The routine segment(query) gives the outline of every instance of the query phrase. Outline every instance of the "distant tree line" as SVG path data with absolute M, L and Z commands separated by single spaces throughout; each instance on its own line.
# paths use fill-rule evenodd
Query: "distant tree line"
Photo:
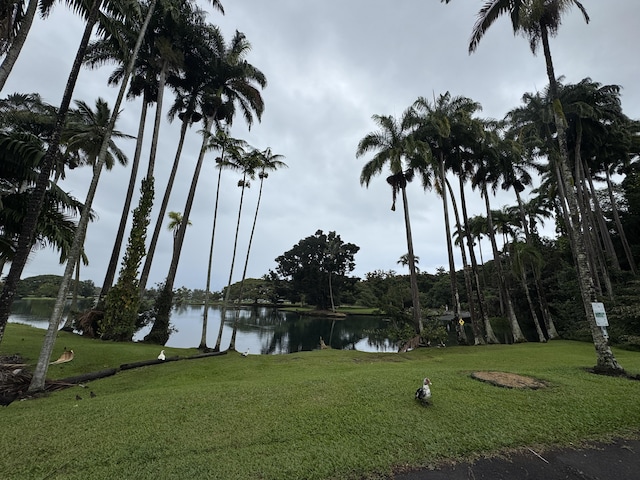
M 41 275 L 30 277 L 20 280 L 17 286 L 16 296 L 19 298 L 30 297 L 50 297 L 55 298 L 61 283 L 62 277 L 57 275 Z M 81 297 L 94 297 L 100 292 L 92 280 L 85 280 L 77 283 L 77 294 Z M 76 290 L 76 281 L 72 280 L 71 290 Z

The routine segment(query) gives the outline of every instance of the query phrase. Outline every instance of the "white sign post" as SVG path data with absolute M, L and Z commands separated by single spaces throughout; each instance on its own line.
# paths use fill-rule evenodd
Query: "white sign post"
M 608 322 L 605 309 L 604 304 L 600 302 L 593 302 L 591 303 L 596 322 L 596 325 L 600 327 L 605 338 L 608 339 L 608 334 L 606 328 L 609 325 Z

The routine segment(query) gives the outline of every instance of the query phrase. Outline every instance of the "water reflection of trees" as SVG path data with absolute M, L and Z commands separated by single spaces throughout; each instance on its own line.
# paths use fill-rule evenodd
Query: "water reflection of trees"
M 356 348 L 356 344 L 368 336 L 368 332 L 379 329 L 382 321 L 379 317 L 361 316 L 350 316 L 344 319 L 334 319 L 325 317 L 301 316 L 294 312 L 287 312 L 265 307 L 256 307 L 227 312 L 224 319 L 226 325 L 231 327 L 237 313 L 238 332 L 257 336 L 261 345 L 260 350 L 262 354 L 290 353 L 313 350 L 320 348 L 320 337 L 330 348 L 347 350 Z M 386 350 L 390 348 L 388 339 L 370 339 L 367 343 L 373 349 Z
M 269 307 L 243 307 L 238 310 L 238 334 L 251 338 L 259 345 L 260 353 L 265 354 L 294 353 L 300 351 L 308 351 L 320 348 L 320 337 L 330 347 L 336 349 L 355 349 L 357 344 L 365 338 L 369 351 L 389 351 L 394 349 L 387 338 L 382 335 L 376 335 L 386 324 L 380 317 L 368 316 L 349 316 L 343 319 L 335 319 L 324 317 L 302 316 L 294 312 L 288 312 Z M 203 306 L 182 305 L 173 309 L 171 321 L 180 332 L 181 346 L 192 346 L 197 344 L 200 335 Z M 50 316 L 54 300 L 40 300 L 20 300 L 15 302 L 12 311 L 13 321 L 46 325 Z M 225 313 L 224 322 L 225 329 L 232 330 L 236 311 L 229 308 Z M 220 312 L 220 307 L 209 307 L 213 310 Z M 220 318 L 215 313 L 209 319 Z M 86 306 L 80 305 L 81 310 Z
M 48 321 L 55 303 L 55 299 L 21 299 L 13 302 L 11 309 L 11 314 L 25 316 L 28 320 L 36 322 L 43 321 Z M 89 308 L 93 303 L 93 299 L 78 299 L 78 308 L 81 310 L 85 308 Z M 68 312 L 71 300 L 67 300 L 65 304 L 63 314 L 69 313 Z

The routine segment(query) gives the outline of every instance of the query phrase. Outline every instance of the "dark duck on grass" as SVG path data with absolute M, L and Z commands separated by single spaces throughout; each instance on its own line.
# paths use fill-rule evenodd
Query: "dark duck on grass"
M 432 394 L 430 388 L 431 382 L 428 378 L 424 378 L 423 383 L 421 387 L 416 390 L 415 396 L 416 400 L 420 401 L 424 405 L 428 405 L 430 402 Z

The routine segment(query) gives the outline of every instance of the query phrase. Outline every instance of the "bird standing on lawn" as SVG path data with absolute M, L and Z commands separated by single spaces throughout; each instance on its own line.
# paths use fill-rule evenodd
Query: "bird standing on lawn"
M 157 358 L 162 361 L 164 361 L 166 359 L 165 352 L 166 351 L 162 350 L 161 351 Z
M 424 378 L 422 387 L 418 388 L 415 394 L 415 398 L 420 401 L 424 405 L 429 404 L 431 397 L 431 392 L 430 388 L 431 382 L 428 378 Z

